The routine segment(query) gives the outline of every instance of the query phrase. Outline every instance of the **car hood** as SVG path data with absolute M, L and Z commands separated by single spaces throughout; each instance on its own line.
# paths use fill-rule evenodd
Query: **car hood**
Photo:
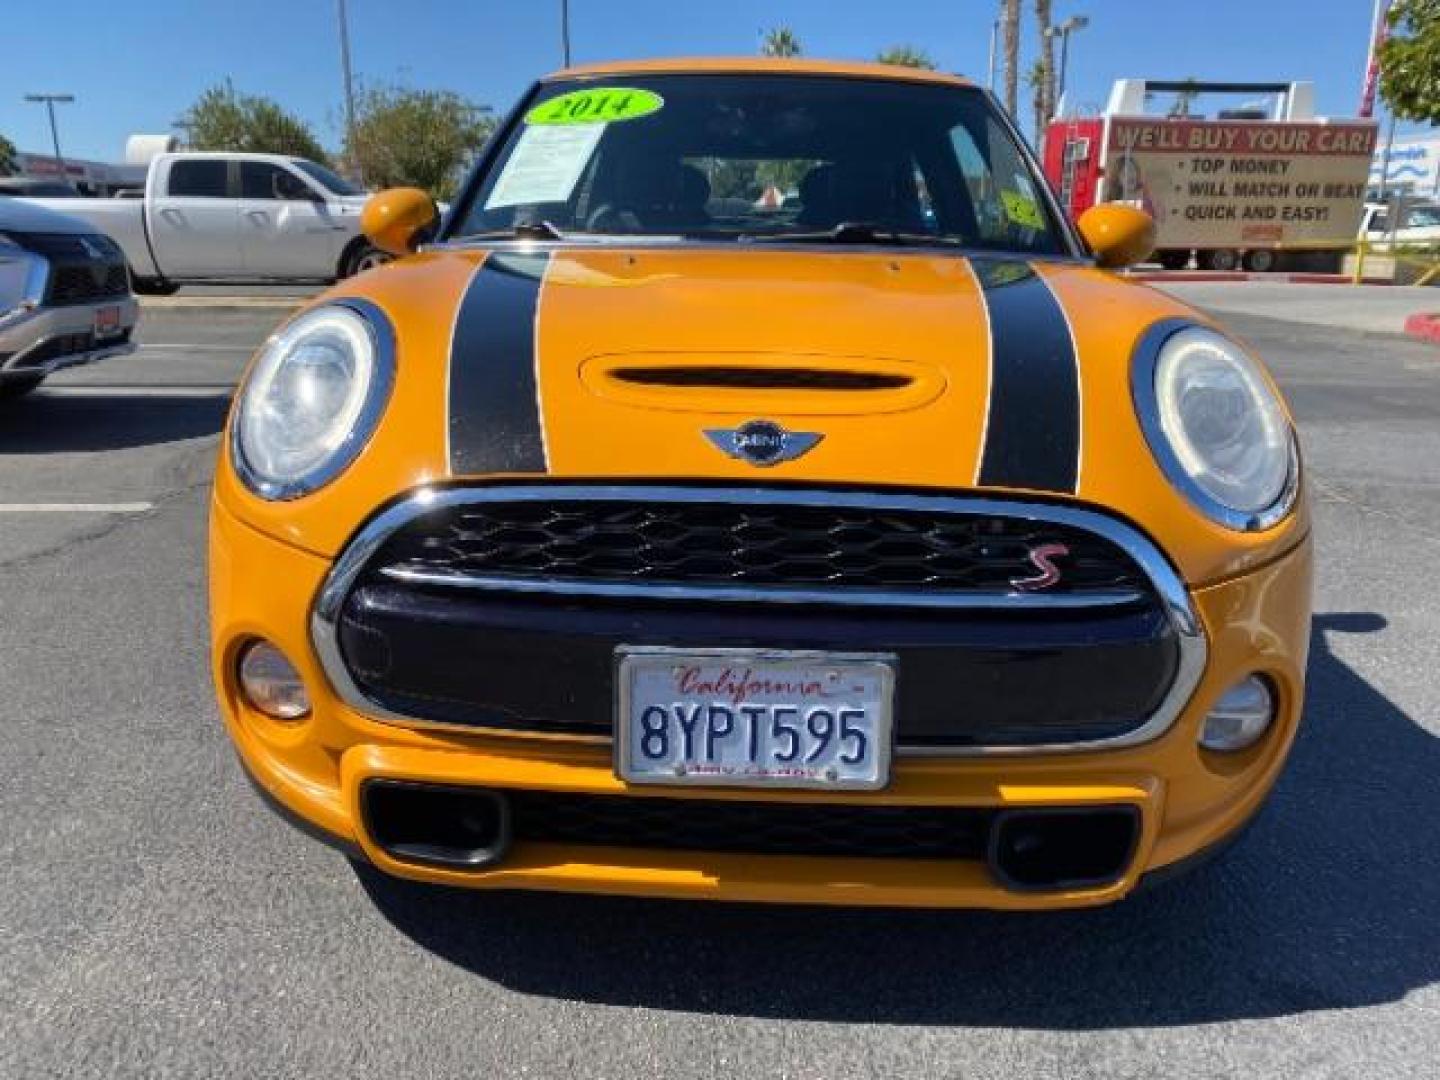
M 374 509 L 417 486 L 460 480 L 604 479 L 852 485 L 995 494 L 1091 504 L 1114 511 L 1158 535 L 1187 535 L 1201 577 L 1235 572 L 1276 538 L 1241 539 L 1202 518 L 1171 486 L 1150 454 L 1130 397 L 1131 356 L 1139 335 L 1161 318 L 1205 319 L 1166 295 L 1091 267 L 1063 261 L 915 252 L 558 247 L 552 250 L 512 245 L 503 250 L 437 249 L 341 284 L 329 296 L 361 296 L 384 309 L 396 329 L 398 379 L 376 437 L 342 479 L 299 503 L 280 507 L 248 497 L 223 469 L 221 489 L 249 520 L 318 552 L 332 555 Z M 759 460 L 734 451 L 747 431 L 774 445 L 777 430 L 791 460 Z
M 34 204 L 23 197 L 0 198 L 0 231 L 61 233 L 66 234 L 94 234 L 95 228 L 86 221 Z

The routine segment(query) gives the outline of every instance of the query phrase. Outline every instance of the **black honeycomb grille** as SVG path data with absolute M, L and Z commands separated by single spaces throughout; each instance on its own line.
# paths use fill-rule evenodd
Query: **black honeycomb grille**
M 129 289 L 129 280 L 125 265 L 96 263 L 84 265 L 58 265 L 53 268 L 47 298 L 48 303 L 56 305 L 76 304 L 98 299 L 127 296 Z
M 129 295 L 130 283 L 124 254 L 117 244 L 105 234 L 73 234 L 36 232 L 12 233 L 12 239 L 26 249 L 46 257 L 51 265 L 45 304 L 60 306 Z
M 888 510 L 863 507 L 614 500 L 566 500 L 559 491 L 554 500 L 481 503 L 448 508 L 421 517 L 394 534 L 371 565 L 443 575 L 603 582 L 843 589 L 919 589 L 964 592 L 1010 592 L 1015 580 L 1037 576 L 1032 553 L 1043 544 L 1061 544 L 1066 553 L 1052 558 L 1061 575 L 1048 593 L 1081 594 L 1118 590 L 1149 594 L 1149 581 L 1124 551 L 1103 537 L 1075 527 L 1010 517 L 923 510 Z
M 510 793 L 514 838 L 519 841 L 758 854 L 931 859 L 978 859 L 984 856 L 993 812 L 981 808 L 871 806 L 680 799 L 518 791 Z

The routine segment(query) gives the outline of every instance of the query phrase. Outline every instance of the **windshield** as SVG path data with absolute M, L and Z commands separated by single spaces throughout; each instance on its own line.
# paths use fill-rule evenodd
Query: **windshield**
M 322 186 L 335 194 L 351 196 L 365 194 L 362 190 L 326 167 L 305 159 L 291 159 L 291 163 L 315 180 Z
M 1440 207 L 1430 206 L 1413 206 L 1407 211 L 1406 225 L 1410 228 L 1432 228 L 1440 225 Z
M 949 244 L 1032 253 L 1069 253 L 1033 170 L 982 92 L 973 88 L 876 79 L 791 75 L 696 75 L 642 76 L 543 84 L 476 182 L 452 238 L 543 228 L 545 235 L 676 237 L 754 242 L 791 237 L 840 241 Z

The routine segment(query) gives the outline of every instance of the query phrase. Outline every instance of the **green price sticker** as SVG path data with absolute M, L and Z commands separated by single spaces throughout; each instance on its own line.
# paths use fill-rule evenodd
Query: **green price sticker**
M 1015 224 L 1031 229 L 1041 229 L 1045 226 L 1039 207 L 1034 199 L 1018 192 L 1002 190 L 1000 194 L 1006 216 Z
M 604 87 L 570 92 L 544 102 L 528 112 L 525 118 L 526 125 L 570 125 L 604 123 L 633 120 L 652 114 L 663 107 L 664 101 L 658 94 L 638 88 Z

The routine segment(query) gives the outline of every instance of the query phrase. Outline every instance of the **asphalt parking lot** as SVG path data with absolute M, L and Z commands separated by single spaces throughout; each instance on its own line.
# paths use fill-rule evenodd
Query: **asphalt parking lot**
M 797 909 L 438 891 L 381 879 L 303 838 L 266 812 L 245 783 L 216 717 L 205 660 L 204 537 L 208 481 L 229 393 L 248 354 L 284 309 L 147 308 L 138 354 L 62 375 L 26 401 L 0 408 L 0 700 L 3 704 L 0 799 L 0 1076 L 411 1075 L 1107 1077 L 1179 1076 L 1440 1077 L 1440 436 L 1440 350 L 1402 338 L 1241 314 L 1228 321 L 1271 361 L 1298 415 L 1315 493 L 1319 564 L 1307 719 L 1288 772 L 1250 835 L 1222 861 L 1175 885 L 1101 911 L 1036 916 Z M 1212 288 L 1204 302 L 1243 308 Z

